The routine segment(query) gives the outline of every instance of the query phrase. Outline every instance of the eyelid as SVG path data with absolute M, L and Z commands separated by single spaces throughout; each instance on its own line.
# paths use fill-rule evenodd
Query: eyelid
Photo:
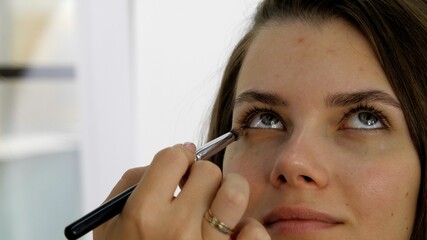
M 282 124 L 286 127 L 286 126 L 283 120 L 278 113 L 274 111 L 272 107 L 262 107 L 252 106 L 247 110 L 242 114 L 242 115 L 237 121 L 238 125 L 244 128 L 248 128 L 249 126 L 249 124 L 254 118 L 256 116 L 263 113 L 268 113 L 274 115 L 279 119 Z
M 390 123 L 383 113 L 383 112 L 379 110 L 375 107 L 371 105 L 369 105 L 365 103 L 366 104 L 359 104 L 352 108 L 346 112 L 345 112 L 343 117 L 340 121 L 340 128 L 346 121 L 350 119 L 350 117 L 357 113 L 361 111 L 366 111 L 371 113 L 378 117 L 378 120 L 386 127 L 382 128 L 374 128 L 370 129 L 366 128 L 352 128 L 350 129 L 359 130 L 370 130 L 387 129 L 391 127 Z
M 356 130 L 376 130 L 387 129 L 391 128 L 390 122 L 387 118 L 382 111 L 372 105 L 365 103 L 360 103 L 347 111 L 342 115 L 344 115 L 339 122 L 339 128 L 341 129 L 345 122 L 349 119 L 355 114 L 361 111 L 366 111 L 371 113 L 378 117 L 381 124 L 385 126 L 384 128 L 374 128 L 370 129 L 366 128 L 350 128 Z M 278 118 L 285 128 L 286 130 L 286 123 L 280 115 L 270 106 L 266 107 L 266 106 L 261 107 L 257 106 L 251 106 L 245 111 L 239 117 L 236 122 L 240 127 L 244 128 L 248 128 L 250 123 L 254 118 L 256 116 L 263 113 L 268 113 L 273 115 Z

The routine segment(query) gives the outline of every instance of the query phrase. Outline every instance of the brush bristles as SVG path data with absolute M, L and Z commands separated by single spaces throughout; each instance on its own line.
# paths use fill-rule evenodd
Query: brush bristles
M 229 131 L 233 134 L 236 141 L 242 136 L 243 136 L 244 132 L 244 129 L 242 128 L 238 128 L 240 129 L 233 129 Z

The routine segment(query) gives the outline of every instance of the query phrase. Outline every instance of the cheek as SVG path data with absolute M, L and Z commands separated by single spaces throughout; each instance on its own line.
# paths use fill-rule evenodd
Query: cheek
M 283 140 L 281 132 L 274 132 L 266 131 L 264 132 L 260 132 L 254 133 L 246 132 L 244 137 L 240 140 L 228 146 L 225 152 L 223 164 L 223 173 L 226 174 L 232 172 L 240 174 L 248 179 L 248 181 L 258 181 L 267 179 L 268 181 L 269 172 L 274 164 L 274 159 L 280 149 Z
M 282 145 L 285 137 L 281 131 L 255 131 L 251 132 L 247 132 L 244 138 L 227 147 L 224 157 L 223 168 L 224 175 L 231 172 L 240 174 L 247 179 L 250 187 L 250 196 L 248 205 L 245 213 L 245 217 L 254 217 L 261 221 L 259 218 L 265 214 L 264 210 L 270 208 L 276 198 L 276 193 L 280 195 L 284 193 L 271 191 L 276 188 L 271 185 L 270 178 L 278 157 L 283 149 Z
M 254 145 L 250 146 L 242 141 L 241 142 L 230 145 L 225 152 L 223 166 L 223 172 L 224 176 L 232 172 L 237 173 L 246 178 L 250 187 L 250 197 L 246 215 L 254 216 L 254 212 L 258 207 L 259 203 L 263 201 L 263 197 L 265 196 L 264 192 L 268 189 L 267 186 L 269 182 L 269 170 L 273 161 L 267 161 L 271 156 L 263 147 Z
M 410 231 L 414 219 L 419 188 L 420 176 L 420 169 L 417 156 L 413 154 L 401 154 L 392 151 L 388 153 L 384 153 L 375 157 L 375 160 L 363 159 L 367 161 L 363 163 L 354 161 L 354 163 L 348 163 L 344 166 L 341 166 L 342 176 L 347 176 L 337 181 L 340 189 L 343 189 L 346 204 L 353 214 L 355 224 L 368 228 L 377 228 L 377 231 L 369 230 L 378 233 L 378 229 L 382 229 L 382 234 L 387 234 L 387 230 L 391 232 L 398 230 L 401 234 Z
M 254 159 L 262 159 L 264 153 L 259 147 L 255 146 L 250 147 L 245 144 L 240 144 L 236 143 L 228 147 L 227 148 L 224 156 L 223 169 L 224 176 L 231 172 L 240 174 L 246 178 L 249 182 L 253 182 L 255 179 L 260 178 L 263 174 L 263 168 L 265 168 L 265 164 L 259 164 L 263 161 L 254 161 Z
M 352 187 L 347 190 L 353 193 L 348 195 L 358 195 L 360 199 L 365 199 L 365 202 L 378 203 L 386 203 L 391 202 L 395 199 L 400 199 L 399 196 L 405 191 L 410 189 L 409 186 L 414 185 L 413 181 L 405 169 L 381 165 L 376 165 L 378 166 L 362 167 L 347 168 L 344 175 L 349 176 L 345 181 L 343 185 L 352 185 Z M 370 207 L 375 208 L 375 206 L 361 204 L 368 208 Z

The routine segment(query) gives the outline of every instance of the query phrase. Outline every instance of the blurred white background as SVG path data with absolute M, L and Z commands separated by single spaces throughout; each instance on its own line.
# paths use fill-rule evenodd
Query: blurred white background
M 206 2 L 193 0 L 183 1 L 156 1 L 50 0 L 0 0 L 0 233 L 1 239 L 64 239 L 63 230 L 65 226 L 100 204 L 127 168 L 148 165 L 157 150 L 178 143 L 190 141 L 200 144 L 206 131 L 211 103 L 215 94 L 227 59 L 231 50 L 248 26 L 249 20 L 259 0 L 222 0 Z

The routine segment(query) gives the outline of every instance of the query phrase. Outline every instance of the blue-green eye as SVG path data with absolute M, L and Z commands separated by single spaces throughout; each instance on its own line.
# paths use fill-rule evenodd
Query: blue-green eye
M 281 119 L 278 116 L 278 115 L 271 110 L 267 109 L 262 109 L 254 108 L 247 112 L 242 123 L 245 127 L 249 128 L 264 129 L 285 129 L 285 126 Z
M 385 118 L 381 113 L 381 112 L 372 107 L 363 106 L 359 106 L 351 110 L 347 113 L 342 121 L 343 123 L 342 128 L 345 129 L 385 129 L 389 127 L 388 121 Z
M 252 120 L 252 121 L 249 122 L 248 127 L 253 128 L 263 128 L 280 129 L 284 129 L 284 126 L 280 120 L 275 115 L 268 113 L 260 113 L 262 114 L 255 115 Z

